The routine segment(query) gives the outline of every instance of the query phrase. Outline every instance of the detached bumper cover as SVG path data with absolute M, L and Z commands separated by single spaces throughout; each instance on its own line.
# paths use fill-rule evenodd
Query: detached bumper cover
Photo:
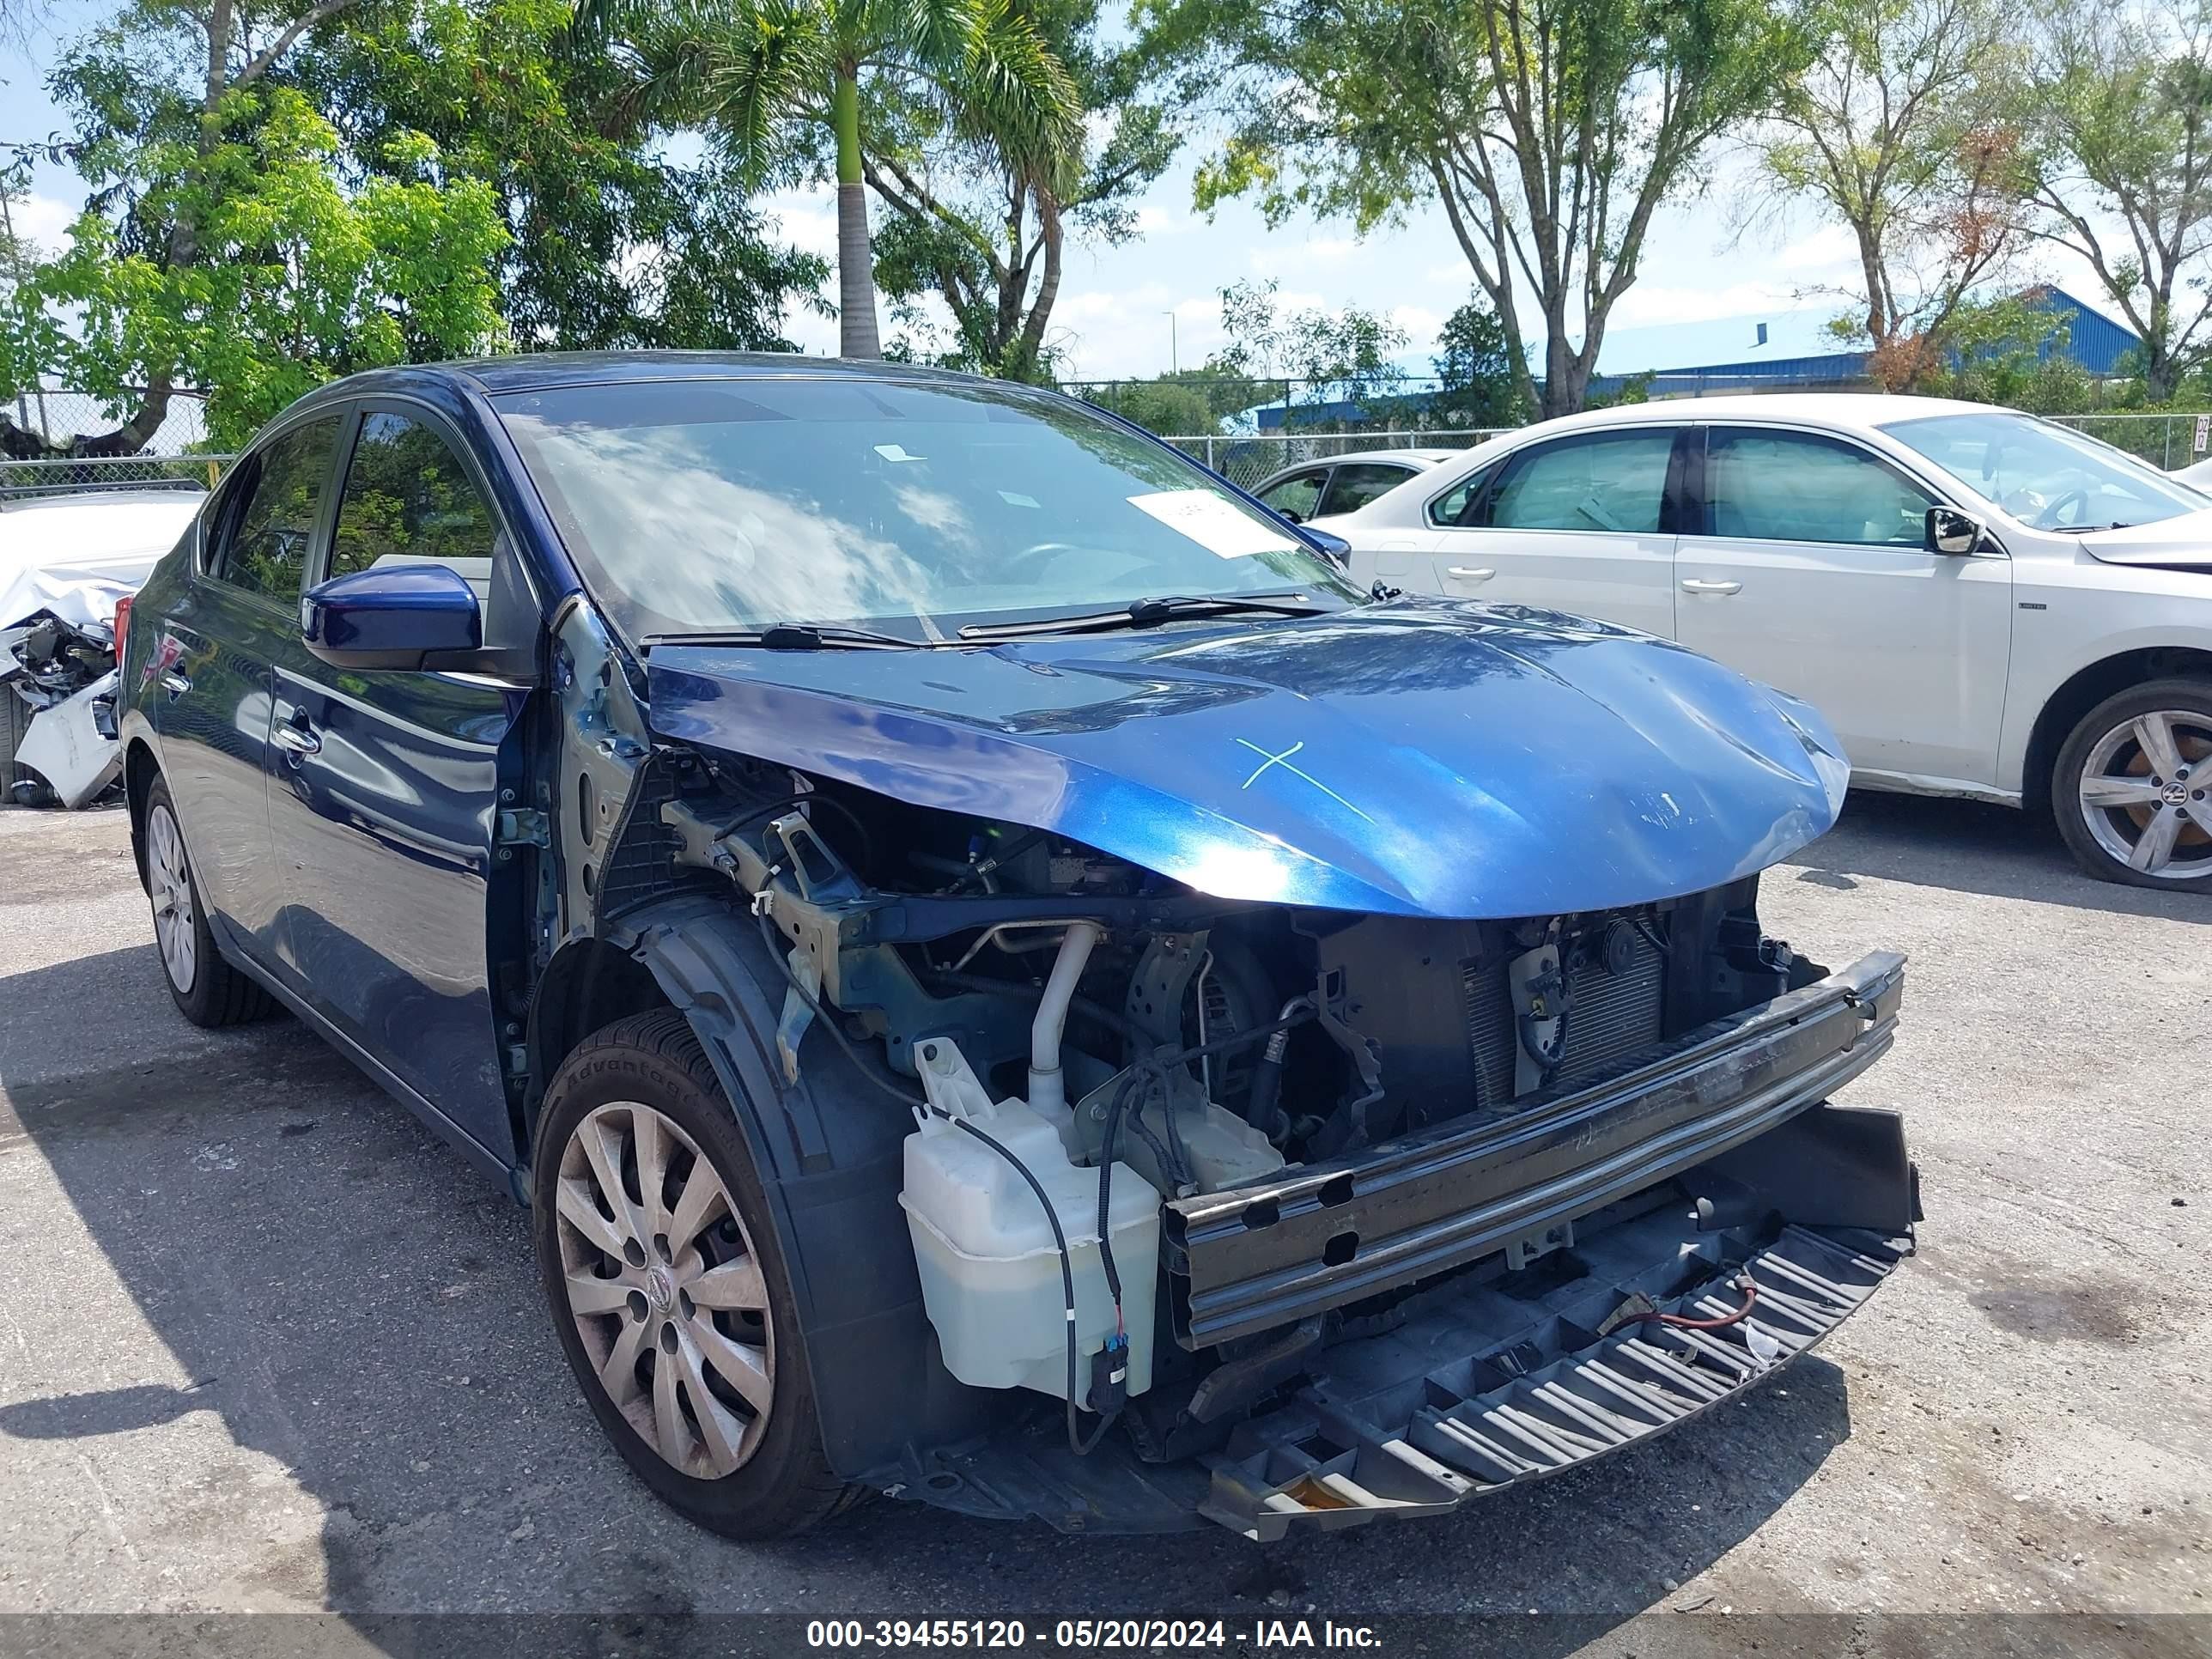
M 1514 1102 L 1510 1109 L 1415 1136 L 1335 1163 L 1304 1165 L 1276 1182 L 1171 1201 L 1164 1214 L 1175 1336 L 1194 1350 L 1275 1328 L 1443 1273 L 1591 1213 L 1751 1140 L 1808 1109 L 1867 1068 L 1891 1046 L 1903 988 L 1904 957 L 1879 951 L 1812 985 L 1708 1026 L 1605 1078 Z
M 1504 1375 L 1517 1361 L 1515 1349 L 1424 1373 L 1413 1390 L 1396 1382 L 1361 1395 L 1360 1363 L 1439 1340 L 1449 1346 L 1458 1316 L 1446 1305 L 1411 1322 L 1374 1354 L 1331 1354 L 1328 1372 L 1284 1410 L 1240 1426 L 1224 1452 L 1207 1458 L 1212 1481 L 1200 1513 L 1249 1537 L 1272 1542 L 1297 1524 L 1325 1528 L 1441 1511 L 1506 1486 L 1553 1474 L 1656 1436 L 1749 1389 L 1814 1346 L 1867 1298 L 1911 1249 L 1911 1237 L 1790 1226 L 1741 1268 L 1718 1268 L 1704 1285 L 1659 1305 L 1697 1317 L 1724 1316 L 1744 1300 L 1734 1280 L 1747 1270 L 1759 1288 L 1753 1316 L 1715 1332 L 1630 1323 L 1600 1339 L 1563 1314 L 1566 1341 L 1589 1341 L 1545 1360 L 1542 1344 L 1525 1354 L 1537 1362 L 1519 1376 Z

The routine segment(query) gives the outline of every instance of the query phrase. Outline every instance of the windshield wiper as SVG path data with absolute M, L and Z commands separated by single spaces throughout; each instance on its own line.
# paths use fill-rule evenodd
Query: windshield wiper
M 1064 635 L 1149 626 L 1180 617 L 1245 614 L 1304 616 L 1327 613 L 1328 608 L 1295 592 L 1278 595 L 1240 596 L 1174 596 L 1139 598 L 1119 610 L 1036 621 L 963 626 L 957 632 L 962 640 L 993 639 Z
M 873 649 L 921 649 L 929 643 L 867 629 L 836 625 L 785 622 L 758 629 L 699 633 L 663 634 L 647 635 L 644 641 L 648 648 L 663 645 L 709 645 L 749 647 L 773 650 Z

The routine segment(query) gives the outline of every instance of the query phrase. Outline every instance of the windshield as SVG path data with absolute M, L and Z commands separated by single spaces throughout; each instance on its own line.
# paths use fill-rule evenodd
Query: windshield
M 2022 415 L 1992 411 L 1926 417 L 1889 423 L 1880 428 L 1950 474 L 1971 491 L 2022 522 L 2041 529 L 2090 531 L 2153 522 L 2212 507 L 2212 499 L 2121 451 L 2078 432 Z
M 738 631 L 785 622 L 874 627 L 922 641 L 948 638 L 962 623 L 1093 611 L 1153 596 L 1235 596 L 1301 591 L 1333 599 L 1358 597 L 1342 576 L 1270 515 L 1246 505 L 1194 465 L 1060 396 L 996 384 L 939 385 L 848 378 L 760 378 L 591 386 L 501 397 L 495 401 L 571 551 L 617 624 L 630 637 Z

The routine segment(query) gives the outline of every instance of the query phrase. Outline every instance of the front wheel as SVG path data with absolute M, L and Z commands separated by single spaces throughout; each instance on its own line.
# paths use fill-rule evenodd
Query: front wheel
M 2101 879 L 2169 890 L 2212 893 L 2212 681 L 2176 678 L 2148 683 L 2108 698 L 2082 718 L 2060 750 L 2053 774 L 2052 800 L 2062 836 L 2083 869 Z
M 701 1048 L 681 1013 L 665 1010 L 620 1020 L 587 1039 L 562 1065 L 546 1093 L 533 1173 L 532 1239 L 561 1344 L 598 1419 L 634 1472 L 672 1506 L 701 1525 L 729 1536 L 758 1540 L 797 1532 L 834 1513 L 858 1494 L 829 1468 L 821 1443 L 795 1299 L 750 1152 Z
M 142 849 L 157 947 L 166 983 L 179 1010 L 195 1025 L 217 1029 L 263 1018 L 275 1012 L 276 1005 L 263 988 L 219 955 L 166 782 L 156 778 L 149 788 L 144 811 Z

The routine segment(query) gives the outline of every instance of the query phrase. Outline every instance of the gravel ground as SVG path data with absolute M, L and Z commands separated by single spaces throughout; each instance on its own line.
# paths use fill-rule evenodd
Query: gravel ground
M 374 1643 L 380 1613 L 586 1611 L 631 1617 L 750 1610 L 904 1616 L 1060 1611 L 1223 1614 L 1576 1613 L 1609 1631 L 1647 1612 L 2212 1614 L 2212 1354 L 2203 1270 L 2212 1248 L 2212 903 L 2092 884 L 2017 815 L 1963 804 L 1860 798 L 1835 832 L 1767 878 L 1769 928 L 1831 963 L 1888 945 L 1913 957 L 1898 1048 L 1842 1098 L 1905 1109 L 1929 1212 L 1917 1261 L 1783 1383 L 1627 1455 L 1414 1526 L 1379 1525 L 1261 1550 L 1225 1533 L 1082 1541 L 878 1501 L 798 1543 L 739 1547 L 698 1533 L 655 1504 L 603 1443 L 561 1359 L 534 1287 L 523 1216 L 334 1054 L 289 1020 L 213 1035 L 187 1027 L 165 997 L 121 814 L 0 813 L 0 1612 L 337 1610 Z M 1643 1652 L 1683 1645 L 1656 1630 Z

